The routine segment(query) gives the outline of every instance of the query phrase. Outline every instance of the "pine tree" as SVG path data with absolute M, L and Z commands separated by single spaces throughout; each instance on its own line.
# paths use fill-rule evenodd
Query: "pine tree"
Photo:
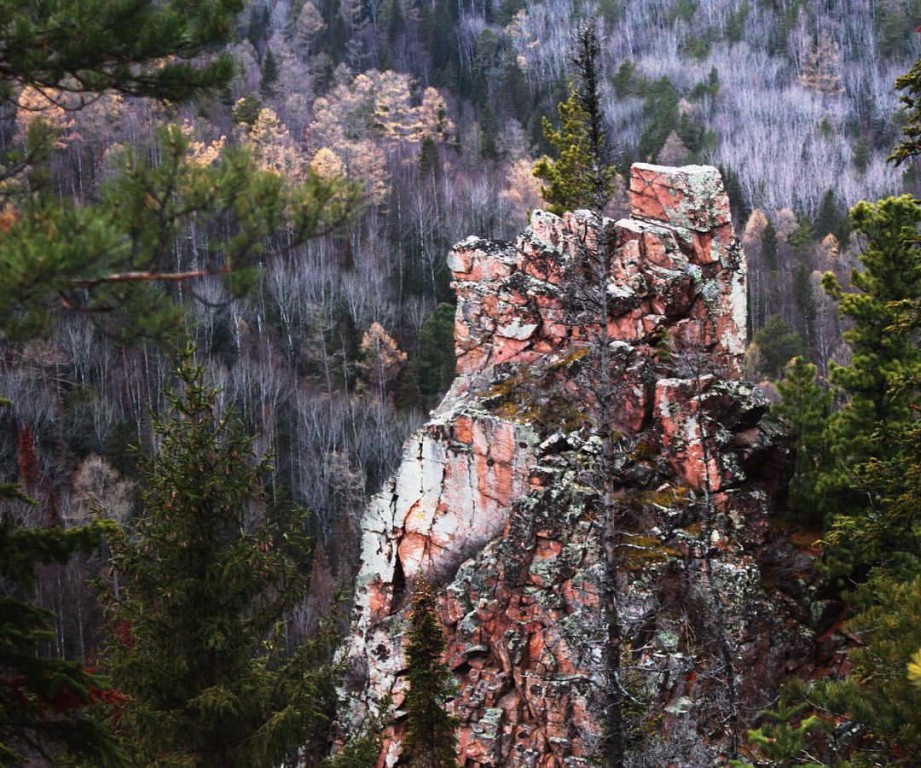
M 775 768 L 791 768 L 796 765 L 808 768 L 825 768 L 810 757 L 807 747 L 810 740 L 820 732 L 826 730 L 826 725 L 819 715 L 809 711 L 808 703 L 802 700 L 802 693 L 795 682 L 782 688 L 779 700 L 774 708 L 761 712 L 759 716 L 761 723 L 757 728 L 748 731 L 748 738 L 756 753 L 759 765 L 769 765 Z M 745 761 L 730 761 L 732 768 L 752 768 L 752 764 Z
M 457 759 L 456 720 L 445 711 L 445 704 L 453 692 L 452 674 L 442 659 L 445 649 L 445 637 L 439 621 L 434 590 L 426 578 L 420 574 L 414 583 L 408 645 L 406 650 L 407 675 L 410 685 L 404 704 L 407 722 L 406 733 L 403 745 L 403 755 L 409 768 L 454 768 Z
M 921 606 L 921 573 L 906 581 L 904 575 L 891 575 L 880 569 L 853 596 L 855 615 L 847 624 L 849 632 L 860 638 L 860 644 L 849 651 L 848 660 L 851 668 L 847 677 L 841 680 L 825 680 L 815 686 L 809 697 L 819 708 L 848 723 L 850 737 L 843 750 L 850 762 L 842 763 L 857 768 L 869 768 L 880 765 L 914 767 L 921 752 L 921 710 L 917 707 L 918 691 L 907 674 L 907 666 L 921 644 L 921 624 L 917 621 Z
M 842 525 L 849 518 L 867 515 L 867 494 L 854 484 L 854 471 L 871 460 L 887 461 L 895 455 L 906 428 L 914 421 L 912 405 L 917 402 L 921 380 L 921 351 L 917 344 L 917 305 L 921 298 L 921 253 L 918 230 L 921 220 L 921 204 L 909 195 L 873 203 L 861 202 L 852 211 L 855 231 L 866 237 L 866 247 L 860 258 L 864 269 L 852 271 L 853 292 L 846 292 L 830 272 L 823 280 L 824 287 L 839 303 L 839 313 L 853 324 L 843 334 L 852 351 L 850 364 L 831 367 L 830 378 L 847 400 L 832 420 L 827 434 L 834 464 L 820 478 L 819 486 Z M 854 552 L 858 562 L 866 562 L 859 552 Z
M 259 170 L 246 152 L 226 150 L 214 164 L 195 163 L 188 140 L 179 127 L 162 130 L 155 146 L 123 153 L 113 178 L 95 192 L 93 203 L 60 199 L 45 167 L 53 150 L 58 129 L 46 115 L 51 109 L 35 112 L 22 139 L 10 142 L 0 158 L 2 237 L 0 241 L 0 333 L 7 336 L 43 331 L 53 310 L 89 312 L 115 334 L 129 327 L 148 336 L 176 328 L 180 319 L 164 300 L 163 286 L 211 274 L 222 275 L 235 292 L 253 281 L 252 269 L 268 236 L 286 230 L 296 242 L 341 219 L 354 196 L 344 185 L 312 176 L 299 185 L 289 185 L 277 175 Z M 228 83 L 234 69 L 229 55 L 212 55 L 212 46 L 230 41 L 236 32 L 235 15 L 242 9 L 242 0 L 207 0 L 190 4 L 176 0 L 52 0 L 27 7 L 11 0 L 0 1 L 0 115 L 16 115 L 18 100 L 26 93 L 42 93 L 45 105 L 77 110 L 104 93 L 115 92 L 176 103 L 210 93 Z M 188 271 L 176 271 L 177 244 L 193 219 L 201 233 L 210 235 L 207 263 Z
M 112 542 L 114 574 L 105 598 L 111 635 L 103 658 L 106 668 L 128 698 L 121 715 L 121 730 L 135 766 L 254 767 L 279 765 L 290 749 L 305 744 L 325 718 L 333 702 L 333 675 L 323 661 L 323 645 L 308 640 L 289 653 L 285 634 L 290 611 L 305 598 L 309 580 L 303 514 L 295 511 L 282 521 L 267 504 L 264 482 L 267 463 L 254 457 L 251 440 L 237 419 L 218 413 L 216 392 L 205 386 L 201 369 L 191 364 L 187 355 L 176 372 L 183 391 L 171 397 L 171 418 L 154 422 L 158 453 L 142 462 L 145 480 L 140 517 Z
M 568 210 L 583 208 L 603 212 L 614 192 L 616 170 L 611 161 L 611 150 L 605 128 L 600 89 L 601 74 L 600 67 L 601 49 L 594 23 L 585 23 L 577 31 L 573 61 L 577 74 L 576 82 L 571 85 L 569 98 L 558 105 L 561 128 L 554 130 L 550 120 L 543 119 L 544 134 L 559 156 L 554 160 L 544 156 L 535 164 L 534 175 L 546 183 L 542 191 L 548 210 L 559 215 Z
M 902 128 L 903 139 L 888 158 L 896 164 L 900 165 L 907 160 L 921 154 L 921 57 L 914 64 L 909 72 L 905 73 L 896 80 L 896 88 L 902 92 L 900 99 L 904 112 L 904 122 Z
M 127 95 L 148 97 L 174 102 L 183 101 L 226 83 L 233 74 L 233 61 L 228 54 L 212 57 L 206 65 L 199 57 L 214 45 L 231 41 L 236 31 L 236 15 L 243 9 L 243 0 L 207 0 L 190 4 L 181 0 L 52 0 L 27 6 L 17 0 L 0 0 L 0 17 L 5 21 L 0 29 L 0 105 L 15 99 L 17 87 L 30 84 L 49 91 L 66 84 L 67 92 L 91 96 L 111 89 Z

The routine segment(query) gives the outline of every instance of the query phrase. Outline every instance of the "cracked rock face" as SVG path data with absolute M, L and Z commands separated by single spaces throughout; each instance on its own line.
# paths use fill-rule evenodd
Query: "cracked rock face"
M 459 377 L 432 420 L 407 442 L 401 467 L 366 510 L 353 621 L 345 652 L 351 669 L 341 721 L 354 727 L 389 700 L 391 711 L 379 766 L 399 766 L 405 692 L 403 638 L 412 583 L 421 571 L 437 586 L 457 693 L 448 706 L 458 720 L 459 765 L 558 768 L 593 764 L 605 752 L 604 714 L 613 684 L 622 688 L 628 766 L 713 766 L 732 754 L 739 736 L 772 694 L 778 679 L 808 653 L 809 631 L 796 621 L 792 602 L 765 582 L 761 563 L 770 538 L 769 511 L 789 465 L 788 449 L 769 419 L 764 396 L 739 379 L 745 336 L 744 257 L 732 233 L 728 201 L 717 170 L 707 167 L 670 168 L 639 164 L 631 169 L 631 218 L 599 222 L 585 211 L 558 217 L 538 210 L 514 247 L 469 237 L 449 257 L 458 297 L 455 335 Z M 606 659 L 612 621 L 620 637 L 620 671 L 614 680 Z M 617 608 L 615 618 L 602 607 L 612 591 Z

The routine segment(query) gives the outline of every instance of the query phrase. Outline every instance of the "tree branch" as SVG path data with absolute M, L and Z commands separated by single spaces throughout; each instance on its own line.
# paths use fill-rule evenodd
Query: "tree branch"
M 91 288 L 106 284 L 137 282 L 183 282 L 205 277 L 228 274 L 232 271 L 232 267 L 227 265 L 214 269 L 203 269 L 180 272 L 167 272 L 133 271 L 111 274 L 96 278 L 86 279 L 73 279 L 68 281 L 68 285 L 77 288 Z

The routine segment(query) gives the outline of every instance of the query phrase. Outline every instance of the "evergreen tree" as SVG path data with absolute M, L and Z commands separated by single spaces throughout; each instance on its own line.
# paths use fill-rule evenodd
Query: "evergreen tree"
M 261 70 L 260 89 L 263 94 L 268 95 L 274 94 L 279 75 L 279 67 L 271 48 L 267 48 L 265 56 L 263 60 Z
M 785 367 L 783 379 L 776 384 L 783 399 L 775 411 L 793 435 L 796 454 L 795 473 L 789 486 L 790 506 L 797 518 L 812 523 L 821 523 L 821 511 L 823 507 L 816 490 L 819 475 L 826 468 L 828 455 L 824 432 L 827 425 L 831 409 L 831 392 L 816 381 L 816 366 L 799 357 L 795 357 Z
M 154 320 L 149 280 L 166 264 L 174 265 L 176 224 L 184 215 L 197 216 L 212 206 L 223 226 L 230 215 L 250 216 L 262 201 L 273 201 L 272 186 L 264 179 L 240 189 L 252 166 L 240 154 L 220 170 L 211 169 L 209 181 L 185 167 L 186 148 L 178 131 L 170 134 L 148 155 L 159 159 L 156 167 L 144 157 L 126 158 L 123 175 L 101 194 L 97 204 L 79 204 L 57 198 L 45 165 L 53 149 L 57 131 L 41 114 L 31 121 L 23 141 L 10 140 L 18 99 L 31 89 L 76 110 L 106 91 L 176 104 L 227 85 L 234 71 L 231 57 L 212 49 L 233 39 L 242 0 L 51 0 L 35 3 L 0 0 L 0 131 L 5 136 L 0 171 L 0 337 L 41 328 L 52 308 L 98 309 L 118 330 L 125 318 L 118 308 L 134 303 L 134 319 Z M 96 766 L 118 764 L 119 755 L 106 728 L 90 717 L 90 704 L 118 696 L 104 681 L 75 662 L 44 656 L 41 646 L 51 635 L 49 615 L 30 602 L 35 568 L 43 564 L 64 564 L 73 553 L 90 551 L 107 528 L 101 524 L 67 530 L 56 527 L 30 531 L 4 511 L 0 533 L 0 762 L 17 764 L 40 755 L 55 759 L 73 756 Z M 222 255 L 243 257 L 267 230 L 237 224 Z M 223 173 L 238 177 L 234 200 L 219 189 Z M 0 496 L 6 504 L 19 493 L 13 486 L 3 486 Z M 241 240 L 231 246 L 234 235 L 248 232 Z M 218 270 L 234 266 L 226 260 Z M 289 198 L 277 211 L 296 201 Z
M 904 122 L 902 128 L 903 139 L 888 158 L 897 165 L 901 164 L 907 160 L 921 154 L 921 57 L 914 64 L 909 72 L 905 73 L 896 80 L 896 88 L 902 92 L 900 99 L 904 112 Z
M 776 272 L 779 268 L 778 253 L 778 241 L 776 229 L 769 218 L 762 235 L 761 252 L 761 256 L 762 262 L 768 271 Z
M 126 151 L 121 160 L 121 173 L 102 187 L 97 204 L 76 206 L 42 194 L 14 198 L 15 217 L 0 239 L 0 326 L 7 334 L 36 332 L 47 325 L 51 312 L 58 307 L 92 313 L 110 334 L 124 336 L 129 330 L 155 336 L 178 326 L 180 309 L 165 299 L 162 286 L 207 275 L 223 276 L 232 292 L 237 294 L 255 280 L 255 271 L 265 238 L 285 230 L 296 243 L 342 220 L 353 197 L 341 184 L 310 173 L 302 185 L 292 187 L 277 173 L 259 169 L 253 158 L 243 150 L 226 150 L 218 162 L 206 165 L 190 163 L 188 139 L 178 126 L 162 129 L 155 153 Z M 201 232 L 212 233 L 207 260 L 200 268 L 176 273 L 177 242 L 194 218 Z
M 803 700 L 798 684 L 794 683 L 783 688 L 778 702 L 774 708 L 760 713 L 761 724 L 756 728 L 748 731 L 748 737 L 757 755 L 758 765 L 768 765 L 774 768 L 791 768 L 796 765 L 808 768 L 825 768 L 810 757 L 807 747 L 810 740 L 816 733 L 825 730 L 825 724 L 819 715 L 809 711 L 808 704 Z M 732 768 L 752 768 L 752 764 L 746 761 L 729 761 Z
M 95 551 L 110 525 L 102 523 L 66 530 L 60 528 L 26 529 L 5 512 L 0 519 L 0 766 L 23 765 L 39 757 L 54 761 L 65 758 L 84 759 L 97 766 L 119 766 L 125 764 L 111 731 L 93 717 L 93 704 L 118 701 L 119 696 L 102 677 L 86 669 L 79 662 L 45 656 L 41 651 L 42 645 L 54 636 L 49 612 L 31 603 L 36 569 L 41 565 L 64 564 L 76 553 Z M 30 502 L 15 485 L 5 484 L 0 487 L 0 498 L 5 502 Z
M 834 235 L 843 248 L 847 245 L 851 233 L 850 221 L 846 211 L 838 203 L 833 190 L 829 189 L 824 193 L 817 215 L 814 230 L 818 240 L 830 233 Z
M 243 0 L 206 0 L 190 3 L 179 0 L 51 0 L 26 5 L 18 0 L 0 0 L 0 106 L 15 100 L 18 89 L 30 84 L 47 91 L 63 87 L 70 93 L 91 95 L 113 90 L 129 95 L 148 97 L 174 102 L 183 101 L 226 83 L 233 74 L 233 59 L 227 54 L 212 56 L 206 64 L 199 58 L 216 44 L 231 42 L 236 31 L 236 15 L 243 9 Z M 4 167 L 0 179 L 11 173 L 11 166 Z
M 801 337 L 779 316 L 774 315 L 755 335 L 753 342 L 760 352 L 762 361 L 762 372 L 771 378 L 778 378 L 785 365 L 793 358 L 803 353 L 803 343 Z
M 444 662 L 445 638 L 437 615 L 435 594 L 431 585 L 421 573 L 414 584 L 408 646 L 406 651 L 407 663 L 407 675 L 410 685 L 405 701 L 407 725 L 403 748 L 403 755 L 409 768 L 453 768 L 457 761 L 456 720 L 445 711 L 445 704 L 453 692 L 453 682 L 450 671 Z
M 307 742 L 333 706 L 333 674 L 323 663 L 324 649 L 320 643 L 307 640 L 291 653 L 285 641 L 290 611 L 304 599 L 309 585 L 303 513 L 295 511 L 283 522 L 268 508 L 263 478 L 268 470 L 265 458 L 258 461 L 238 419 L 218 413 L 216 392 L 205 386 L 201 369 L 191 365 L 187 356 L 176 371 L 184 391 L 171 397 L 171 418 L 154 422 L 158 453 L 142 462 L 146 485 L 141 495 L 143 513 L 112 544 L 114 574 L 105 598 L 111 635 L 103 658 L 107 669 L 127 697 L 119 725 L 135 766 L 187 766 L 197 768 L 251 768 L 277 766 L 291 749 Z
M 261 170 L 244 151 L 226 151 L 212 164 L 193 162 L 188 139 L 178 127 L 162 130 L 156 146 L 125 152 L 107 184 L 95 192 L 93 203 L 60 199 L 45 167 L 58 133 L 39 108 L 22 141 L 11 142 L 0 158 L 0 204 L 3 234 L 0 249 L 0 334 L 33 333 L 45 329 L 50 311 L 64 309 L 93 313 L 114 334 L 130 326 L 144 335 L 163 332 L 179 324 L 177 314 L 164 299 L 162 286 L 210 274 L 223 275 L 235 292 L 253 281 L 252 271 L 266 237 L 287 229 L 298 240 L 331 224 L 343 214 L 354 196 L 341 185 L 309 175 L 304 185 L 289 185 L 276 174 Z M 192 4 L 173 0 L 52 0 L 31 6 L 0 0 L 0 121 L 13 119 L 20 94 L 32 89 L 75 110 L 102 93 L 112 91 L 175 103 L 212 92 L 230 81 L 234 68 L 229 55 L 209 55 L 212 46 L 231 41 L 242 0 L 206 0 Z M 205 263 L 186 272 L 176 270 L 179 245 L 193 219 L 201 235 L 210 236 Z
M 914 652 L 921 646 L 921 624 L 917 621 L 921 610 L 921 573 L 908 580 L 902 575 L 892 575 L 880 568 L 853 595 L 855 614 L 847 625 L 850 632 L 860 638 L 860 644 L 849 651 L 848 658 L 851 668 L 847 677 L 841 680 L 824 680 L 810 692 L 810 700 L 834 716 L 850 723 L 848 743 L 842 749 L 849 761 L 840 763 L 857 768 L 869 768 L 881 765 L 915 767 L 921 750 L 921 711 L 918 707 L 918 690 L 912 683 L 906 670 Z
M 918 227 L 921 222 L 921 204 L 909 195 L 873 203 L 861 202 L 852 211 L 855 230 L 866 238 L 866 247 L 860 258 L 864 269 L 852 271 L 851 281 L 856 291 L 846 292 L 831 273 L 826 275 L 822 284 L 839 303 L 839 313 L 853 324 L 843 334 L 851 349 L 852 358 L 847 366 L 833 365 L 830 374 L 831 382 L 839 388 L 847 401 L 831 421 L 828 436 L 834 464 L 821 476 L 819 486 L 842 525 L 847 517 L 866 515 L 866 494 L 854 485 L 854 470 L 872 460 L 887 461 L 897 453 L 900 440 L 913 419 L 912 405 L 917 401 L 921 372 L 921 351 L 917 343 L 918 318 L 917 307 L 921 297 L 921 256 Z M 854 553 L 859 562 L 866 562 L 858 551 Z
M 545 183 L 542 193 L 548 210 L 559 215 L 566 211 L 586 208 L 602 213 L 613 195 L 616 171 L 611 161 L 612 154 L 604 124 L 604 116 L 600 101 L 600 45 L 594 24 L 586 23 L 577 30 L 575 53 L 573 60 L 577 73 L 576 82 L 570 86 L 569 98 L 558 105 L 560 128 L 556 131 L 548 119 L 543 119 L 544 134 L 559 156 L 555 161 L 545 156 L 535 164 L 534 175 Z
M 420 354 L 412 361 L 421 394 L 430 401 L 438 398 L 446 392 L 455 377 L 456 358 L 454 348 L 455 307 L 446 303 L 440 303 L 423 324 L 420 333 Z
M 643 116 L 646 121 L 646 127 L 641 136 L 637 150 L 640 159 L 645 162 L 654 161 L 670 133 L 679 128 L 679 100 L 678 93 L 673 83 L 666 76 L 648 85 L 643 107 Z

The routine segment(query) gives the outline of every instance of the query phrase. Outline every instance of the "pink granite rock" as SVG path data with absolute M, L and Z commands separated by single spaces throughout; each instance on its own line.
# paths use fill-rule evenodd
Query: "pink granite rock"
M 620 617 L 623 683 L 636 706 L 629 713 L 631 765 L 717 766 L 730 755 L 734 740 L 771 696 L 781 667 L 804 655 L 808 632 L 764 587 L 761 568 L 771 527 L 764 522 L 790 456 L 763 417 L 767 401 L 739 379 L 745 339 L 745 259 L 732 233 L 728 200 L 716 169 L 704 167 L 668 168 L 639 164 L 631 169 L 631 218 L 600 222 L 584 211 L 559 217 L 538 210 L 514 247 L 471 238 L 457 245 L 449 260 L 458 299 L 456 322 L 457 381 L 431 421 L 407 443 L 400 468 L 366 511 L 352 631 L 344 653 L 353 667 L 341 721 L 354 726 L 389 698 L 393 706 L 378 766 L 397 766 L 405 723 L 400 708 L 405 692 L 403 641 L 408 593 L 420 571 L 439 586 L 448 665 L 454 670 L 458 694 L 448 705 L 458 721 L 458 764 L 473 768 L 569 768 L 594 764 L 603 750 L 605 691 L 611 686 L 604 660 L 606 563 L 614 557 Z M 607 488 L 616 511 L 616 530 L 607 525 L 600 489 Z M 606 421 L 612 455 L 603 457 L 600 421 Z

